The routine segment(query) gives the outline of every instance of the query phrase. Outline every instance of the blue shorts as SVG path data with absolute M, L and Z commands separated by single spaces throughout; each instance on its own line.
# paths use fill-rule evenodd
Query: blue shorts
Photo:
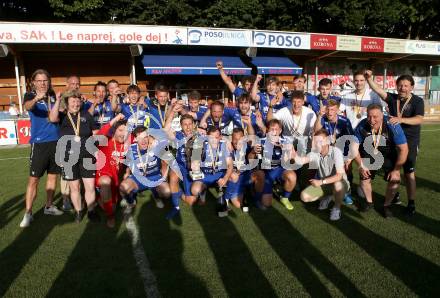
M 225 193 L 225 198 L 226 200 L 230 200 L 239 196 L 243 194 L 246 187 L 252 184 L 252 182 L 251 175 L 252 175 L 251 171 L 246 171 L 241 173 L 237 182 L 228 181 Z
M 153 190 L 162 183 L 166 181 L 162 176 L 163 175 L 146 176 L 142 176 L 141 179 L 136 178 L 136 176 L 132 175 L 131 174 L 128 178 L 134 181 L 136 184 L 138 188 L 137 193 L 144 192 L 142 191 L 149 190 Z
M 223 171 L 219 171 L 212 174 L 210 174 L 204 173 L 204 178 L 197 181 L 200 181 L 207 186 L 211 186 L 215 184 L 216 185 L 218 180 L 222 178 L 225 174 L 227 172 Z
M 283 167 L 278 167 L 268 170 L 264 170 L 265 174 L 265 180 L 264 185 L 263 194 L 272 194 L 273 190 L 273 183 L 276 181 L 282 182 L 282 176 L 285 170 Z

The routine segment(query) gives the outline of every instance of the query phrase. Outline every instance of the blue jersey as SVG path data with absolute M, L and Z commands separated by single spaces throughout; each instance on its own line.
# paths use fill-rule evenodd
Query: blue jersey
M 150 128 L 158 129 L 162 129 L 164 125 L 166 118 L 166 111 L 168 107 L 168 104 L 164 106 L 160 106 L 160 105 L 154 103 L 155 100 L 151 100 L 149 98 L 146 102 L 148 107 L 148 111 L 150 115 Z
M 124 118 L 128 120 L 129 130 L 133 130 L 135 127 L 142 126 L 149 127 L 149 117 L 147 111 L 144 107 L 143 105 L 134 105 L 123 103 L 121 105 L 121 113 L 126 117 Z
M 337 139 L 342 136 L 347 135 L 353 135 L 354 133 L 350 120 L 344 116 L 340 115 L 337 115 L 337 119 L 336 123 L 331 123 L 325 114 L 321 119 L 321 124 L 322 126 L 328 133 L 332 138 L 332 143 L 336 142 L 336 138 Z
M 310 107 L 317 115 L 319 113 L 321 105 L 327 106 L 328 104 L 328 100 L 332 99 L 338 101 L 336 102 L 341 102 L 341 98 L 340 97 L 332 96 L 331 95 L 326 99 L 324 99 L 319 95 L 320 96 L 308 95 L 306 97 L 307 101 L 306 106 Z
M 177 150 L 176 159 L 179 166 L 187 167 L 187 162 L 186 149 L 185 145 L 189 140 L 184 134 L 182 131 L 178 131 L 177 133 L 176 131 L 176 144 Z
M 282 145 L 287 143 L 287 139 L 281 136 L 277 144 L 273 144 L 272 142 L 267 141 L 267 138 L 262 138 L 261 140 L 261 144 L 263 147 L 262 158 L 263 156 L 262 167 L 265 168 L 276 168 L 281 167 L 281 160 L 283 151 L 282 150 Z
M 207 139 L 203 144 L 202 154 L 201 161 L 201 169 L 204 174 L 213 174 L 217 172 L 225 172 L 227 168 L 227 159 L 230 155 L 229 151 L 227 147 L 227 143 L 221 139 L 217 148 L 211 148 Z
M 242 128 L 247 134 L 247 125 L 242 122 L 242 116 L 239 110 L 237 109 L 236 108 L 233 118 L 233 122 L 234 128 L 238 127 Z M 251 124 L 254 130 L 256 135 L 261 136 L 263 136 L 264 135 L 257 124 L 257 117 L 255 113 L 253 112 L 252 112 L 248 115 L 250 116 Z
M 30 143 L 40 143 L 56 141 L 59 139 L 59 123 L 50 123 L 48 116 L 49 110 L 48 104 L 50 105 L 50 109 L 52 108 L 55 102 L 55 97 L 49 97 L 49 104 L 47 99 L 36 102 L 32 109 L 28 111 L 30 116 L 31 126 L 31 134 Z M 24 103 L 33 99 L 37 95 L 33 92 L 29 93 L 26 93 L 24 97 Z
M 249 170 L 244 167 L 249 165 L 249 160 L 248 156 L 251 151 L 252 151 L 252 147 L 250 146 L 246 146 L 246 149 L 242 148 L 241 150 L 234 149 L 231 153 L 231 157 L 233 162 L 233 166 L 235 170 L 237 170 L 241 173 L 248 172 Z
M 222 117 L 220 122 L 215 122 L 211 116 L 206 120 L 208 128 L 213 126 L 218 127 L 221 131 L 223 136 L 228 134 L 227 129 L 231 121 L 233 121 L 235 115 L 236 109 L 234 108 L 225 107 Z
M 240 87 L 236 87 L 233 93 L 233 95 L 237 98 L 241 96 L 242 95 L 247 93 L 245 89 Z
M 195 112 L 196 116 L 196 119 L 193 119 L 197 122 L 200 122 L 202 118 L 208 109 L 206 106 L 199 105 L 198 108 L 199 109 Z M 185 106 L 185 108 L 187 111 L 191 111 L 190 107 L 189 106 Z
M 260 92 L 261 93 L 258 93 L 260 99 L 259 104 L 259 111 L 260 111 L 262 115 L 264 120 L 266 120 L 269 107 L 271 100 L 277 95 L 269 95 L 268 93 L 264 93 Z M 287 98 L 283 97 L 282 101 L 272 107 L 273 114 L 274 113 L 275 113 L 279 110 L 285 107 L 290 107 L 291 103 Z
M 387 155 L 390 153 L 395 153 L 396 145 L 406 144 L 407 140 L 403 131 L 403 130 L 399 124 L 394 125 L 390 123 L 388 117 L 384 117 L 381 134 L 380 137 L 385 139 L 385 146 L 378 146 L 378 149 L 382 154 Z M 362 156 L 365 156 L 366 151 L 364 149 L 363 143 L 367 137 L 372 136 L 372 129 L 367 119 L 363 119 L 356 128 L 354 132 L 355 137 L 355 141 L 360 144 L 359 148 Z
M 99 125 L 100 127 L 110 122 L 112 118 L 114 118 L 115 114 L 112 109 L 110 100 L 106 99 L 103 102 L 98 104 L 95 108 L 93 113 L 93 117 L 95 121 L 95 123 Z M 81 110 L 86 111 L 88 111 L 91 106 L 92 106 L 92 102 L 88 101 L 83 104 Z
M 135 175 L 141 175 L 147 177 L 156 177 L 161 174 L 161 159 L 159 158 L 160 148 L 159 144 L 148 150 L 138 150 L 138 144 L 136 143 L 131 145 L 129 150 L 127 154 L 127 164 L 131 171 Z

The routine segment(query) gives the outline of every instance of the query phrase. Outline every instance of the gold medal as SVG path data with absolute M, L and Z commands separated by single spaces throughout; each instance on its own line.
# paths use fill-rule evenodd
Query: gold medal
M 375 132 L 374 128 L 372 128 L 372 131 L 373 143 L 374 148 L 373 152 L 375 156 L 376 155 L 379 153 L 378 147 L 380 142 L 380 138 L 382 131 L 382 123 L 378 131 L 376 135 Z
M 158 114 L 159 114 L 160 119 L 162 127 L 163 128 L 165 126 L 166 114 L 168 106 L 168 103 L 166 103 L 164 111 L 164 115 L 162 115 L 161 107 L 159 103 L 157 103 Z
M 79 142 L 81 141 L 81 137 L 79 136 L 80 132 L 80 127 L 81 119 L 80 114 L 78 111 L 77 118 L 77 122 L 75 126 L 75 124 L 72 117 L 70 112 L 67 112 L 67 115 L 70 122 L 74 131 L 75 135 L 74 140 L 75 142 Z

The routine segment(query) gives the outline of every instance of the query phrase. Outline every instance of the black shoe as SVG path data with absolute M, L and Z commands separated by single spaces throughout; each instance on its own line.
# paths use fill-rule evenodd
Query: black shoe
M 93 222 L 98 222 L 100 221 L 100 217 L 96 211 L 95 210 L 91 210 L 87 212 L 87 216 L 90 221 Z
M 416 205 L 408 205 L 406 208 L 406 213 L 409 215 L 414 215 L 416 213 L 415 206 Z
M 395 194 L 393 199 L 391 203 L 395 205 L 401 205 L 400 194 L 399 192 L 395 192 L 397 193 Z
M 393 216 L 393 212 L 392 214 L 391 207 L 389 206 L 384 206 L 383 209 L 383 214 L 385 218 L 392 218 Z
M 371 209 L 374 209 L 374 204 L 372 203 L 368 203 L 367 201 L 367 203 L 363 205 L 359 208 L 359 212 L 367 212 Z
M 77 211 L 76 213 L 75 211 L 75 223 L 79 223 L 78 224 L 82 221 L 82 213 L 81 211 Z

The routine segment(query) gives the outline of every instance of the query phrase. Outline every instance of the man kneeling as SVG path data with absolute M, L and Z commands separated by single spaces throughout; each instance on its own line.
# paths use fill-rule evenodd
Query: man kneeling
M 321 198 L 319 209 L 322 210 L 326 209 L 334 196 L 334 206 L 331 211 L 330 216 L 330 220 L 335 221 L 340 219 L 341 213 L 341 205 L 344 197 L 349 188 L 347 177 L 344 168 L 343 152 L 335 146 L 330 146 L 329 134 L 325 129 L 321 129 L 314 134 L 313 141 L 313 148 L 311 153 L 306 157 L 300 157 L 294 154 L 295 162 L 300 164 L 309 163 L 317 169 L 317 178 L 309 180 L 311 185 L 302 191 L 300 197 L 303 202 L 312 202 Z
M 130 148 L 127 154 L 126 162 L 132 174 L 120 184 L 120 194 L 124 197 L 128 204 L 125 211 L 126 215 L 130 215 L 136 203 L 135 198 L 136 194 L 147 190 L 151 190 L 155 200 L 167 198 L 170 196 L 170 189 L 169 185 L 166 181 L 166 177 L 162 176 L 161 171 L 162 161 L 160 157 L 164 148 L 168 143 L 165 137 L 162 141 L 156 140 L 153 136 L 148 134 L 148 130 L 144 127 L 137 127 L 133 132 L 136 142 Z

